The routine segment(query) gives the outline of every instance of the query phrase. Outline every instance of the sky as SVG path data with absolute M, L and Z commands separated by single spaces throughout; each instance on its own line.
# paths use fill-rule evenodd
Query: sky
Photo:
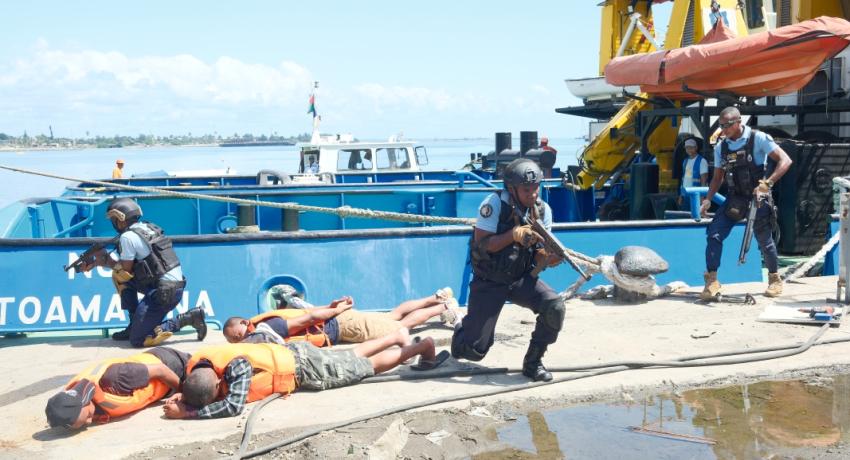
M 225 137 L 238 133 L 293 135 L 311 131 L 311 116 L 306 113 L 313 80 L 319 82 L 316 104 L 323 133 L 351 133 L 363 139 L 378 139 L 402 132 L 408 138 L 491 137 L 494 132 L 532 130 L 551 137 L 571 137 L 586 134 L 586 120 L 556 113 L 555 108 L 580 104 L 565 87 L 564 79 L 597 75 L 600 13 L 599 0 L 561 0 L 520 2 L 507 0 L 429 1 L 245 1 L 240 2 L 172 1 L 117 2 L 112 0 L 78 2 L 58 1 L 16 2 L 5 5 L 0 48 L 0 133 L 15 135 L 45 133 L 51 125 L 55 136 L 218 134 Z

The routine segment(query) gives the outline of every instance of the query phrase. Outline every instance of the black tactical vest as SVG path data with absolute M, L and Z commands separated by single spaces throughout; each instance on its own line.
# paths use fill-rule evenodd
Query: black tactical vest
M 180 265 L 179 261 L 172 247 L 172 240 L 165 236 L 161 228 L 151 222 L 142 222 L 151 231 L 146 231 L 137 227 L 127 230 L 133 232 L 140 236 L 150 250 L 150 254 L 142 260 L 135 260 L 133 267 L 133 277 L 130 283 L 136 290 L 143 291 L 154 288 L 159 280 L 167 272 Z M 119 238 L 118 251 L 121 252 Z
M 725 140 L 721 142 L 721 163 L 720 167 L 724 169 L 725 173 L 725 179 L 728 189 L 728 194 L 745 198 L 748 200 L 752 198 L 753 191 L 764 176 L 764 167 L 756 164 L 754 160 L 754 143 L 757 131 L 755 129 L 751 129 L 750 135 L 743 149 L 732 152 Z
M 515 242 L 495 253 L 489 253 L 481 244 L 474 242 L 474 234 L 470 241 L 470 254 L 473 271 L 476 277 L 499 283 L 510 284 L 519 280 L 524 274 L 532 269 L 535 247 L 525 248 Z M 512 205 L 502 201 L 501 204 L 496 234 L 501 234 L 516 226 Z M 545 211 L 542 201 L 538 200 L 537 205 L 539 218 L 542 222 Z

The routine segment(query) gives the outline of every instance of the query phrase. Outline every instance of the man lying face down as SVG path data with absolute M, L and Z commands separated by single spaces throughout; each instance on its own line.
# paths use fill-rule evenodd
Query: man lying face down
M 293 342 L 282 345 L 274 343 L 242 343 L 207 347 L 196 351 L 187 367 L 187 376 L 180 393 L 170 397 L 163 408 L 167 418 L 216 418 L 240 415 L 246 403 L 260 400 L 274 393 L 289 394 L 297 389 L 322 390 L 350 385 L 370 376 L 390 370 L 412 357 L 420 356 L 419 367 L 423 369 L 433 369 L 448 356 L 447 351 L 435 356 L 434 341 L 429 337 L 413 343 L 407 330 L 403 328 L 387 336 L 365 342 L 351 349 L 337 351 L 318 347 L 306 341 Z
M 185 374 L 186 366 L 190 359 L 190 355 L 168 347 L 156 347 L 141 353 L 124 358 L 107 359 L 92 365 L 71 379 L 64 389 L 49 399 L 45 411 L 50 427 L 65 427 L 71 429 L 81 429 L 93 423 L 104 423 L 113 418 L 129 414 L 142 409 L 166 396 L 172 390 L 176 391 Z

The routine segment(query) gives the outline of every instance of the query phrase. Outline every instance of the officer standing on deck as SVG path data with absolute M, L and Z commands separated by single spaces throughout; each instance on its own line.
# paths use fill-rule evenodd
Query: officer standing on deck
M 769 285 L 764 295 L 768 297 L 777 297 L 782 293 L 783 283 L 779 274 L 777 249 L 772 237 L 772 221 L 771 214 L 775 212 L 766 200 L 774 184 L 783 177 L 793 163 L 787 153 L 776 144 L 770 135 L 741 124 L 741 112 L 735 107 L 726 107 L 720 114 L 718 122 L 724 138 L 715 145 L 714 158 L 714 171 L 708 192 L 700 207 L 701 214 L 705 215 L 711 204 L 711 200 L 725 180 L 728 187 L 728 196 L 725 202 L 717 211 L 707 231 L 705 286 L 700 296 L 705 300 L 710 300 L 720 293 L 721 286 L 717 278 L 724 241 L 735 224 L 746 217 L 753 195 L 759 196 L 756 218 L 753 229 L 768 272 Z M 769 177 L 765 178 L 765 167 L 768 157 L 776 161 L 776 167 Z
M 531 272 L 540 264 L 555 265 L 561 261 L 538 246 L 542 238 L 527 225 L 523 225 L 521 219 L 535 217 L 547 228 L 551 227 L 552 213 L 548 205 L 537 198 L 543 174 L 539 166 L 530 159 L 521 158 L 511 162 L 504 170 L 504 189 L 487 197 L 481 204 L 470 246 L 470 254 L 474 275 L 470 287 L 468 314 L 456 328 L 453 336 L 451 350 L 453 357 L 477 361 L 483 359 L 493 343 L 497 319 L 506 301 L 531 309 L 537 314 L 536 324 L 523 364 L 523 375 L 537 381 L 550 381 L 552 376 L 541 363 L 548 346 L 556 341 L 563 324 L 565 309 L 563 301 L 554 290 Z
M 136 202 L 129 198 L 116 198 L 109 204 L 106 215 L 120 235 L 117 247 L 118 261 L 104 250 L 95 253 L 95 263 L 82 268 L 86 272 L 96 265 L 110 267 L 113 271 L 113 281 L 120 295 L 122 308 L 130 313 L 130 322 L 126 329 L 112 335 L 113 340 L 129 340 L 133 347 L 150 347 L 159 345 L 182 327 L 190 325 L 197 330 L 198 340 L 203 340 L 207 332 L 204 309 L 196 308 L 178 315 L 174 320 L 164 320 L 166 316 L 180 302 L 186 282 L 178 259 L 172 247 L 171 239 L 165 236 L 161 228 L 150 222 L 141 222 L 142 210 Z M 138 293 L 143 295 L 142 301 L 138 301 Z

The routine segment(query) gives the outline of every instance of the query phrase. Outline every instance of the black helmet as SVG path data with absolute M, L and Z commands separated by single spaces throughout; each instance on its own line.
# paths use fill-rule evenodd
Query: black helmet
M 133 200 L 129 198 L 116 198 L 108 206 L 106 217 L 110 219 L 115 219 L 121 222 L 136 222 L 142 215 L 142 211 L 138 204 Z
M 523 184 L 539 184 L 543 177 L 543 172 L 537 163 L 530 159 L 526 158 L 519 158 L 509 163 L 505 168 L 503 174 L 504 184 L 517 186 Z

